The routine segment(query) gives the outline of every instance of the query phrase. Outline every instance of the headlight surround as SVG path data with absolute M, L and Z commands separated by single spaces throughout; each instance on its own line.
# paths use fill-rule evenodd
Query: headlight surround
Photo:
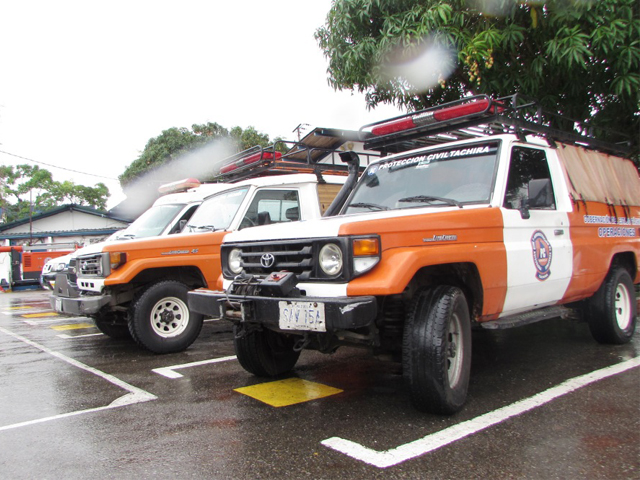
M 333 243 L 328 243 L 321 247 L 318 257 L 319 265 L 322 271 L 325 274 L 331 277 L 337 276 L 342 272 L 343 266 L 343 256 L 342 249 L 337 245 Z
M 242 253 L 241 249 L 235 248 L 229 252 L 227 264 L 229 271 L 235 275 L 237 275 L 241 273 L 243 269 L 242 265 L 242 261 L 241 254 Z

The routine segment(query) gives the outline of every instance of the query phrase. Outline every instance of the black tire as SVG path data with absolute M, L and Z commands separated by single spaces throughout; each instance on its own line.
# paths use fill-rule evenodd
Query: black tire
M 403 375 L 410 389 L 412 403 L 418 410 L 438 414 L 452 414 L 458 412 L 465 404 L 468 388 L 471 363 L 471 331 L 468 305 L 462 290 L 447 285 L 418 291 L 408 316 L 403 335 Z
M 241 327 L 234 325 L 234 344 L 237 358 L 242 367 L 248 372 L 261 377 L 276 377 L 293 369 L 300 355 L 300 351 L 294 351 L 295 338 L 286 336 L 283 334 L 266 329 L 246 331 Z
M 155 353 L 161 354 L 179 352 L 189 347 L 197 338 L 202 328 L 203 322 L 203 315 L 189 311 L 187 300 L 187 293 L 190 289 L 184 284 L 177 281 L 162 281 L 151 285 L 141 292 L 132 303 L 129 319 L 129 329 L 132 337 L 143 347 Z
M 104 334 L 112 338 L 116 339 L 131 338 L 127 322 L 124 314 L 118 314 L 113 312 L 99 313 L 91 316 L 97 328 Z
M 633 283 L 628 271 L 620 267 L 616 267 L 611 269 L 598 291 L 586 302 L 585 315 L 592 335 L 597 342 L 605 344 L 624 344 L 630 341 L 634 333 L 637 319 L 637 303 L 635 296 Z

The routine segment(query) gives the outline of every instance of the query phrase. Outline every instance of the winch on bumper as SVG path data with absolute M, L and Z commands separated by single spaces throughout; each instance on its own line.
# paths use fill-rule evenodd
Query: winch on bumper
M 234 280 L 227 292 L 198 289 L 188 293 L 189 308 L 193 311 L 214 317 L 219 317 L 237 323 L 258 323 L 268 327 L 285 331 L 316 332 L 332 332 L 357 329 L 370 326 L 374 323 L 377 313 L 376 299 L 372 296 L 354 297 L 310 297 L 302 296 L 296 287 L 295 275 L 288 272 L 275 272 L 265 278 L 250 276 Z

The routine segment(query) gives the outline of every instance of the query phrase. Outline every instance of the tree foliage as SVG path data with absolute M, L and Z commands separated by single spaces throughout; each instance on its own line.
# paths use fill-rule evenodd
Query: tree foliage
M 140 156 L 129 165 L 123 174 L 119 178 L 121 185 L 125 187 L 145 174 L 178 159 L 188 153 L 219 140 L 232 140 L 236 146 L 235 148 L 238 152 L 256 145 L 267 146 L 269 142 L 269 136 L 258 132 L 253 126 L 243 130 L 241 127 L 234 127 L 230 131 L 216 123 L 209 123 L 200 125 L 196 124 L 192 125 L 191 129 L 174 127 L 163 131 L 160 135 L 149 140 Z
M 38 214 L 57 207 L 63 204 L 73 204 L 90 207 L 101 210 L 105 210 L 109 192 L 108 188 L 103 183 L 99 183 L 94 187 L 79 185 L 67 180 L 62 182 L 55 181 L 49 171 L 40 167 L 25 164 L 14 166 L 0 166 L 0 206 L 3 210 L 5 221 L 10 222 L 26 217 L 30 214 Z
M 640 4 L 635 0 L 555 0 L 539 1 L 507 0 L 335 0 L 324 25 L 316 31 L 316 38 L 328 61 L 329 83 L 336 89 L 350 89 L 365 93 L 370 108 L 384 102 L 413 110 L 431 106 L 470 94 L 488 94 L 495 97 L 518 93 L 537 99 L 545 109 L 582 121 L 588 120 L 599 136 L 617 140 L 616 135 L 601 129 L 624 133 L 635 139 L 640 131 L 639 89 L 640 85 Z M 424 90 L 417 90 L 406 78 L 390 77 L 384 67 L 410 55 L 424 42 L 453 51 L 452 69 Z

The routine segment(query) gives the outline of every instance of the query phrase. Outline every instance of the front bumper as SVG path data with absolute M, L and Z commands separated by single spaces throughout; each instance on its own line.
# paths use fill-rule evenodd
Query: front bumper
M 51 306 L 56 312 L 67 315 L 89 315 L 97 313 L 101 308 L 111 302 L 111 296 L 105 295 L 86 297 L 69 298 L 65 297 L 61 297 L 54 294 L 50 298 Z
M 280 302 L 310 302 L 324 305 L 325 328 L 327 333 L 368 327 L 374 323 L 377 313 L 377 302 L 374 296 L 326 298 L 320 297 L 272 297 L 245 295 L 228 295 L 224 292 L 205 289 L 198 289 L 188 292 L 188 302 L 190 310 L 212 317 L 218 317 L 238 323 L 243 322 L 261 324 L 277 329 L 280 325 Z
M 66 274 L 57 274 L 55 280 L 54 292 L 50 299 L 51 307 L 58 313 L 69 315 L 89 315 L 97 313 L 102 307 L 110 303 L 112 298 L 110 295 L 80 296 L 79 290 L 68 283 L 68 279 Z

